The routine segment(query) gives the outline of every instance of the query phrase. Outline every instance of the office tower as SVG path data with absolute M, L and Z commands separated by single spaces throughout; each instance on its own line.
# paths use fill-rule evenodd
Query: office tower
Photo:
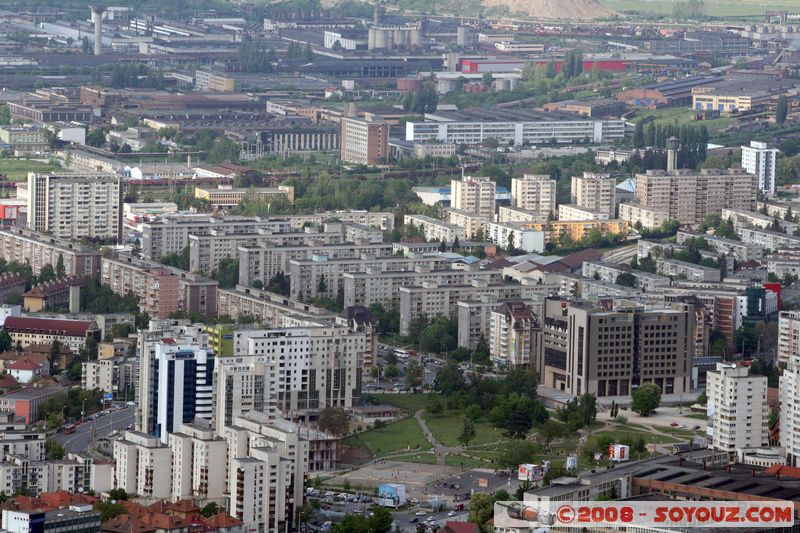
M 50 174 L 28 173 L 28 207 L 27 220 L 29 229 L 65 239 L 100 238 L 120 239 L 122 232 L 122 212 L 123 186 L 119 177 L 109 174 L 88 175 L 84 174 Z

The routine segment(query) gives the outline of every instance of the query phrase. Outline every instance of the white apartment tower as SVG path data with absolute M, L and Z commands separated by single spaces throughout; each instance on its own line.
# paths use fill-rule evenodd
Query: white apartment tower
M 579 207 L 602 213 L 607 213 L 610 219 L 615 219 L 616 201 L 616 181 L 612 176 L 605 174 L 597 174 L 588 172 L 584 172 L 582 176 L 573 176 L 571 183 L 571 203 Z
M 210 425 L 190 423 L 182 425 L 177 432 L 169 434 L 169 447 L 172 452 L 172 500 L 188 498 L 188 499 L 222 501 L 227 490 L 226 480 L 227 444 L 225 440 L 217 435 Z
M 776 170 L 778 149 L 769 147 L 768 143 L 756 141 L 751 141 L 750 146 L 741 146 L 741 167 L 751 174 L 756 174 L 759 189 L 766 195 L 774 195 L 776 191 Z
M 709 424 L 707 430 L 709 443 L 712 448 L 734 454 L 737 448 L 756 448 L 768 445 L 768 429 L 769 411 L 767 401 L 767 380 L 766 376 L 749 375 L 749 367 L 726 363 L 717 363 L 716 370 L 707 372 L 707 407 Z
M 65 239 L 104 238 L 121 239 L 122 221 L 123 187 L 120 177 L 109 174 L 90 175 L 82 174 L 50 174 L 28 173 L 28 194 L 27 221 L 29 229 Z
M 511 181 L 511 200 L 513 206 L 522 209 L 546 216 L 556 214 L 556 199 L 557 195 L 556 182 L 547 175 L 526 174 L 520 178 L 513 178 Z
M 459 180 L 451 180 L 451 207 L 457 209 L 489 217 L 494 221 L 496 197 L 496 183 L 487 177 L 476 177 L 466 176 Z
M 536 326 L 536 317 L 528 304 L 518 301 L 504 302 L 492 311 L 490 318 L 489 348 L 491 358 L 497 365 L 514 367 L 531 365 L 532 354 L 536 354 L 534 338 Z

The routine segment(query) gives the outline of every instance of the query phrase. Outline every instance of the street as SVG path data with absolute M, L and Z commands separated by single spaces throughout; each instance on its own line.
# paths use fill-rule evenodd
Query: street
M 128 426 L 133 424 L 134 418 L 135 408 L 131 406 L 126 405 L 122 410 L 112 409 L 111 414 L 103 415 L 94 420 L 86 422 L 77 426 L 74 433 L 70 434 L 59 433 L 52 438 L 64 447 L 66 452 L 82 452 L 86 451 L 91 442 L 95 439 L 108 436 L 113 430 L 123 430 Z

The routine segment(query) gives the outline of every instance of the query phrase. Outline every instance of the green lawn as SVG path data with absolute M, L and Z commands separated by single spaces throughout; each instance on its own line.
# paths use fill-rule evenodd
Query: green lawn
M 685 125 L 695 125 L 699 126 L 704 125 L 708 128 L 709 132 L 718 132 L 723 130 L 734 122 L 733 117 L 723 116 L 711 120 L 696 121 L 692 120 L 693 115 L 691 110 L 687 107 L 679 107 L 677 108 L 663 108 L 652 110 L 641 110 L 631 119 L 635 124 L 646 119 L 653 119 L 658 124 L 671 124 L 677 122 L 678 126 Z
M 45 161 L 13 158 L 2 158 L 0 161 L 0 174 L 5 174 L 10 181 L 23 181 L 27 179 L 28 172 L 46 172 L 61 169 L 60 165 Z
M 410 417 L 388 425 L 380 429 L 374 429 L 348 437 L 343 441 L 346 446 L 361 448 L 367 451 L 374 457 L 382 457 L 396 452 L 422 450 L 431 450 L 431 445 L 425 438 L 415 419 Z
M 418 453 L 394 456 L 390 460 L 397 461 L 414 463 L 427 464 L 436 464 L 436 456 L 431 452 L 422 452 Z
M 425 413 L 425 419 L 431 431 L 437 440 L 446 446 L 460 446 L 458 438 L 461 434 L 463 429 L 463 416 L 460 414 L 452 414 L 432 415 Z M 475 424 L 476 436 L 470 443 L 470 447 L 499 441 L 505 439 L 502 430 L 493 427 L 488 422 L 480 421 Z
M 795 0 L 768 0 L 764 2 L 757 0 L 705 0 L 706 15 L 720 18 L 731 17 L 763 17 L 764 12 L 768 10 L 789 10 L 790 12 L 798 6 Z M 603 4 L 617 11 L 635 11 L 663 15 L 671 15 L 673 7 L 677 0 L 600 0 Z
M 369 394 L 373 397 L 380 403 L 398 407 L 413 413 L 420 409 L 424 409 L 427 402 L 427 394 Z
M 485 461 L 465 455 L 459 454 L 448 454 L 445 458 L 445 465 L 464 467 L 465 469 L 478 468 L 489 468 L 492 466 L 491 462 Z

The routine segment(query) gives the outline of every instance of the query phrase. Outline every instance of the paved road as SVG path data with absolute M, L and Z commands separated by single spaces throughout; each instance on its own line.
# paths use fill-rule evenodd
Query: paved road
M 131 406 L 125 406 L 125 408 L 119 410 L 113 409 L 110 414 L 104 415 L 97 419 L 77 426 L 75 432 L 69 435 L 61 433 L 57 434 L 53 439 L 64 447 L 67 452 L 81 452 L 86 451 L 90 443 L 95 439 L 107 436 L 114 430 L 121 430 L 129 425 L 133 424 L 135 408 Z

